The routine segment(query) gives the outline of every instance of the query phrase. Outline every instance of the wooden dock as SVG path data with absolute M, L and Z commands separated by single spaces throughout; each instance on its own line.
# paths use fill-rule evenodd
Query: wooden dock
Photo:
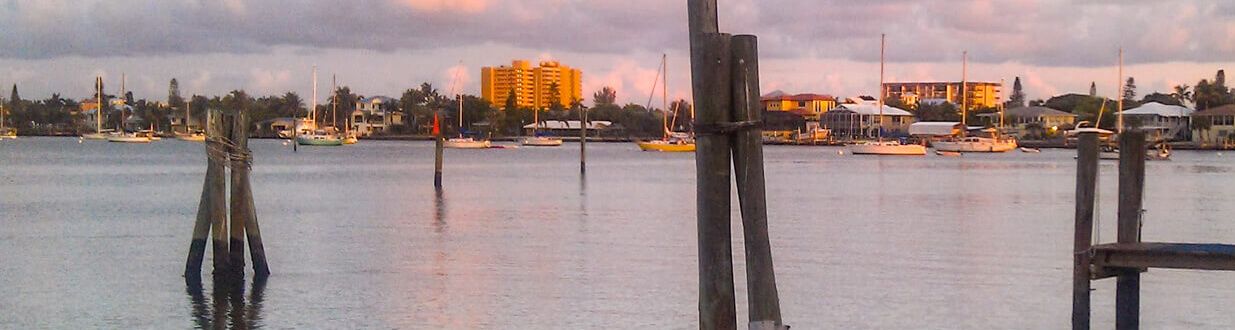
M 1091 303 L 1091 281 L 1116 277 L 1116 329 L 1139 329 L 1140 293 L 1140 276 L 1151 268 L 1235 271 L 1235 245 L 1224 244 L 1151 242 L 1141 242 L 1141 231 L 1144 219 L 1143 199 L 1144 195 L 1146 142 L 1144 131 L 1126 131 L 1120 139 L 1119 188 L 1116 243 L 1094 244 L 1093 239 L 1098 163 L 1098 139 L 1095 133 L 1082 133 L 1078 145 L 1078 159 L 1074 253 L 1072 328 L 1076 330 L 1090 329 Z

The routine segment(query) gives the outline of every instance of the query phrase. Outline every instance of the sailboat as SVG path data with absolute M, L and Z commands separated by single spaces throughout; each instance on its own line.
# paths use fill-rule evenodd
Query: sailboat
M 548 136 L 542 136 L 538 135 L 540 122 L 538 114 L 539 114 L 539 108 L 534 110 L 534 123 L 532 136 L 523 138 L 520 143 L 525 146 L 552 147 L 561 146 L 563 142 L 561 138 Z
M 459 125 L 458 123 L 459 136 L 454 138 L 447 139 L 444 143 L 444 148 L 461 149 L 486 149 L 492 147 L 491 142 L 486 139 L 475 139 L 464 135 L 463 104 L 463 99 L 461 91 L 461 87 L 457 86 L 461 70 L 457 70 L 453 79 L 450 90 L 457 96 L 458 117 Z M 460 67 L 462 66 L 462 62 L 460 62 Z
M 696 151 L 696 145 L 694 139 L 689 133 L 673 132 L 671 129 L 668 120 L 669 114 L 667 111 L 662 117 L 662 125 L 663 137 L 658 140 L 637 141 L 636 143 L 642 151 L 677 152 L 692 152 Z M 659 73 L 660 73 L 662 92 L 662 109 L 668 110 L 667 89 L 667 55 L 662 53 L 662 61 Z M 654 81 L 652 92 L 654 94 L 656 81 Z M 675 103 L 675 107 L 672 112 L 676 115 L 677 111 Z M 652 98 L 650 95 L 649 100 L 649 109 Z
M 121 112 L 120 117 L 121 121 L 119 133 L 107 137 L 107 142 L 128 143 L 149 143 L 153 141 L 152 137 L 149 135 L 136 132 L 126 132 L 124 126 L 127 121 L 125 114 L 125 110 L 128 108 L 127 103 L 127 92 L 125 85 L 127 80 L 124 74 L 122 74 L 121 93 Z
M 961 139 L 950 141 L 941 141 L 933 143 L 934 148 L 938 151 L 951 152 L 1006 152 L 1016 149 L 1018 145 L 1016 140 L 1008 137 L 1001 136 L 1000 130 L 992 129 L 984 130 L 985 133 L 989 133 L 990 137 L 978 136 L 967 136 L 968 127 L 967 124 L 967 102 L 969 98 L 967 88 L 967 51 L 963 53 L 963 69 L 961 87 L 961 97 L 962 103 L 961 107 L 962 113 L 961 117 L 962 126 L 965 130 Z M 1004 111 L 1001 107 L 1000 112 Z
M 10 127 L 5 127 L 5 110 L 3 104 L 0 104 L 0 140 L 5 139 L 17 139 L 17 133 L 15 129 Z
M 185 109 L 185 120 L 184 118 L 185 133 L 176 132 L 175 138 L 179 140 L 193 142 L 205 142 L 205 134 L 201 131 L 194 131 L 190 125 L 191 111 L 190 113 L 191 106 L 191 102 L 187 101 L 184 103 Z
M 884 116 L 883 113 L 884 106 L 883 101 L 885 96 L 884 89 L 884 73 L 886 41 L 886 35 L 881 35 L 880 74 L 880 92 L 877 102 L 877 106 L 879 110 L 879 128 L 877 134 L 877 141 L 869 141 L 848 146 L 851 154 L 863 155 L 926 155 L 926 149 L 924 146 L 915 144 L 902 144 L 898 141 L 894 140 L 883 140 L 882 136 Z
M 103 102 L 102 83 L 103 81 L 101 76 L 96 76 L 96 100 L 97 104 L 96 111 L 96 131 L 93 133 L 88 133 L 82 134 L 81 138 L 85 140 L 107 140 L 107 138 L 116 134 L 112 129 L 104 130 L 102 127 L 103 116 L 105 116 L 105 110 Z
M 333 126 L 330 130 L 322 128 L 313 129 L 313 127 L 305 128 L 297 127 L 296 143 L 300 145 L 313 146 L 339 146 L 344 143 L 333 130 Z M 313 126 L 317 126 L 316 108 L 317 92 L 317 79 L 316 66 L 313 67 L 313 90 L 312 94 L 313 98 L 312 105 L 310 110 Z M 332 92 L 337 94 L 337 90 Z

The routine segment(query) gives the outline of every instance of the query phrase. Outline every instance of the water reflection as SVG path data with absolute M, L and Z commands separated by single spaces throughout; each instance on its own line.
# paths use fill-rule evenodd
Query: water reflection
M 444 190 L 438 187 L 435 191 L 435 206 L 433 228 L 435 233 L 442 234 L 447 227 L 447 223 L 445 219 L 446 215 L 446 204 L 444 196 Z
M 238 279 L 228 276 L 214 276 L 212 282 L 211 295 L 208 301 L 200 278 L 186 278 L 186 290 L 192 306 L 192 317 L 197 329 L 258 329 L 262 327 L 262 308 L 267 277 L 261 276 L 255 277 L 251 285 L 249 296 L 245 297 L 245 284 L 243 279 Z

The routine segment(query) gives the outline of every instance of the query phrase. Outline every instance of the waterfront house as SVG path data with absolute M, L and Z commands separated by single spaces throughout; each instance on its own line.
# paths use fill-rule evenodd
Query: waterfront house
M 883 104 L 882 117 L 880 117 L 880 110 L 873 98 L 864 97 L 859 100 L 850 100 L 851 103 L 842 104 L 821 116 L 820 124 L 826 129 L 830 129 L 833 136 L 842 136 L 852 138 L 864 138 L 877 136 L 882 122 L 884 136 L 907 136 L 909 127 L 915 120 L 913 114 L 905 110 Z
M 1123 111 L 1125 121 L 1127 126 L 1162 131 L 1165 139 L 1173 141 L 1189 141 L 1191 136 L 1190 118 L 1194 111 L 1186 107 L 1175 105 L 1168 105 L 1156 102 L 1148 102 L 1139 107 Z
M 390 110 L 396 108 L 398 101 L 392 98 L 383 96 L 375 96 L 358 100 L 356 104 L 356 109 L 351 113 L 350 128 L 358 136 L 370 136 L 376 134 L 384 134 L 390 132 L 396 126 L 400 126 L 404 124 L 403 114 L 396 110 Z
M 1006 109 L 1003 114 L 1003 122 L 1006 132 L 1021 139 L 1043 139 L 1057 136 L 1062 132 L 1074 127 L 1077 115 L 1055 109 L 1039 106 L 1028 106 Z M 987 124 L 997 127 L 1000 123 L 1000 113 L 996 112 L 977 115 Z
M 761 97 L 761 102 L 765 111 L 772 112 L 791 112 L 800 115 L 808 121 L 818 121 L 822 114 L 836 107 L 838 101 L 835 97 L 828 95 L 810 93 L 791 95 L 778 92 L 775 92 Z
M 1197 143 L 1200 147 L 1214 147 L 1229 148 L 1235 146 L 1235 104 L 1212 108 L 1201 111 L 1193 112 L 1191 116 L 1191 125 L 1193 142 Z

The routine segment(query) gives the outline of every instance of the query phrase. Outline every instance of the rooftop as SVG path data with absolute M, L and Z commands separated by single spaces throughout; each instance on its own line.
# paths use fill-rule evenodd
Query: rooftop
M 1199 111 L 1192 113 L 1192 116 L 1235 116 L 1235 104 L 1232 104 L 1208 109 L 1201 111 Z
M 1149 102 L 1139 107 L 1122 111 L 1126 115 L 1155 115 L 1163 117 L 1186 117 L 1191 115 L 1195 111 L 1186 107 L 1173 105 L 1167 105 L 1156 102 Z

